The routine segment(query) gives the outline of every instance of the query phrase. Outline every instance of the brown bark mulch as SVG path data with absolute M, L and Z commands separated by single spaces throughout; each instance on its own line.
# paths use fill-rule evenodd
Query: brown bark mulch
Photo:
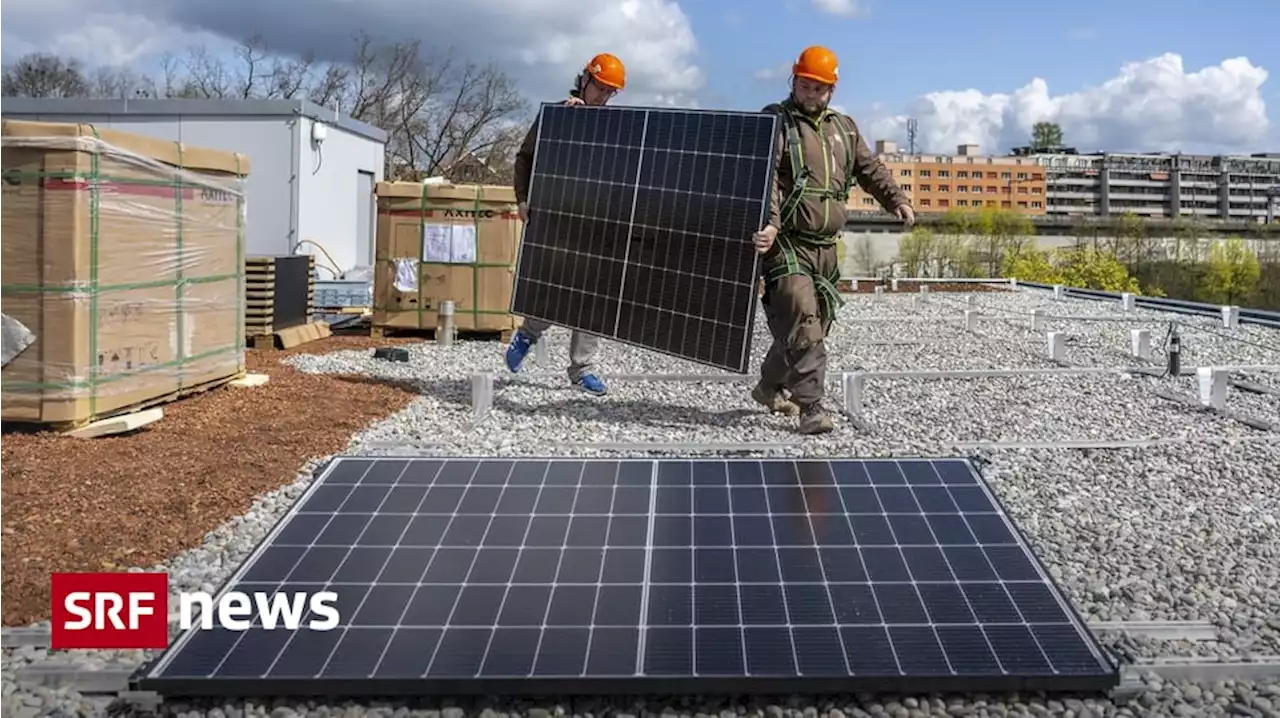
M 286 351 L 247 351 L 247 370 L 271 376 L 267 385 L 249 388 L 225 386 L 163 406 L 164 418 L 132 435 L 81 440 L 53 433 L 6 433 L 0 443 L 0 555 L 2 622 L 6 627 L 49 618 L 49 575 L 57 571 L 113 571 L 157 564 L 200 544 L 205 535 L 228 519 L 244 513 L 258 495 L 290 483 L 307 459 L 342 451 L 351 436 L 373 422 L 404 408 L 415 396 L 404 388 L 334 376 L 304 374 L 279 361 L 293 353 L 321 353 L 411 341 L 336 335 Z

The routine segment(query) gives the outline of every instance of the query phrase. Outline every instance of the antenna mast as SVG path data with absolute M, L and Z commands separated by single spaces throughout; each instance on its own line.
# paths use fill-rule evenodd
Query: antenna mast
M 917 146 L 916 142 L 918 134 L 918 120 L 915 118 L 908 118 L 906 123 L 908 144 L 908 154 L 916 154 L 917 150 Z

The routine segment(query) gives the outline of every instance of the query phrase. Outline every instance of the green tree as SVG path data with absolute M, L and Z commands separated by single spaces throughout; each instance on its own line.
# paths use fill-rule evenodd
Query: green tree
M 910 233 L 902 237 L 899 246 L 898 260 L 903 266 L 903 271 L 906 277 L 919 277 L 924 275 L 933 259 L 935 250 L 936 236 L 930 228 L 917 225 Z
M 1061 271 L 1054 261 L 1054 257 L 1049 251 L 1040 249 L 1033 245 L 1023 249 L 1019 254 L 1006 256 L 1003 271 L 1004 276 L 1024 281 L 1052 284 L 1064 284 L 1065 280 Z
M 1206 271 L 1200 286 L 1200 296 L 1206 301 L 1223 304 L 1238 304 L 1247 299 L 1257 290 L 1261 275 L 1261 265 L 1256 255 L 1241 237 L 1233 237 L 1223 241 L 1217 241 L 1210 247 Z
M 1032 132 L 1032 147 L 1037 150 L 1049 150 L 1059 148 L 1064 146 L 1063 132 L 1057 123 L 1047 122 L 1038 122 L 1033 125 Z
M 1086 247 L 1062 252 L 1061 268 L 1063 276 L 1063 284 L 1069 286 L 1115 292 L 1141 293 L 1138 279 L 1132 276 L 1125 265 L 1114 253 Z

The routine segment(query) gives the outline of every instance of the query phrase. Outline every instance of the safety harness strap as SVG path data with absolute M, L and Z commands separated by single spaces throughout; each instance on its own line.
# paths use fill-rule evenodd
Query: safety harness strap
M 847 202 L 854 182 L 852 141 L 857 141 L 846 128 L 840 127 L 845 137 L 841 143 L 845 152 L 845 178 L 839 189 L 830 189 L 826 187 L 811 187 L 808 182 L 814 175 L 805 162 L 798 121 L 792 112 L 779 105 L 777 110 L 783 123 L 794 182 L 791 191 L 780 207 L 780 221 L 784 227 L 789 224 L 796 210 L 805 197 L 817 197 L 824 200 L 830 199 L 843 203 Z M 818 123 L 818 131 L 821 132 L 821 122 L 826 117 L 825 113 Z M 840 126 L 844 124 L 837 114 L 836 121 Z M 803 236 L 808 233 L 795 233 Z
M 776 241 L 782 261 L 770 268 L 765 275 L 766 286 L 772 288 L 782 279 L 789 276 L 804 275 L 810 277 L 817 291 L 823 323 L 828 324 L 834 321 L 837 311 L 845 303 L 840 294 L 837 287 L 840 272 L 837 266 L 830 276 L 823 276 L 812 271 L 801 263 L 797 257 L 792 238 L 788 235 L 780 235 Z

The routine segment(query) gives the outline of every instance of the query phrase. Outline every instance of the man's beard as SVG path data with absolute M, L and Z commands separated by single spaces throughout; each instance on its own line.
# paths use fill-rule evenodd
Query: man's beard
M 827 102 L 811 101 L 807 102 L 796 99 L 793 94 L 793 100 L 800 109 L 807 114 L 814 116 L 821 114 L 827 107 Z

